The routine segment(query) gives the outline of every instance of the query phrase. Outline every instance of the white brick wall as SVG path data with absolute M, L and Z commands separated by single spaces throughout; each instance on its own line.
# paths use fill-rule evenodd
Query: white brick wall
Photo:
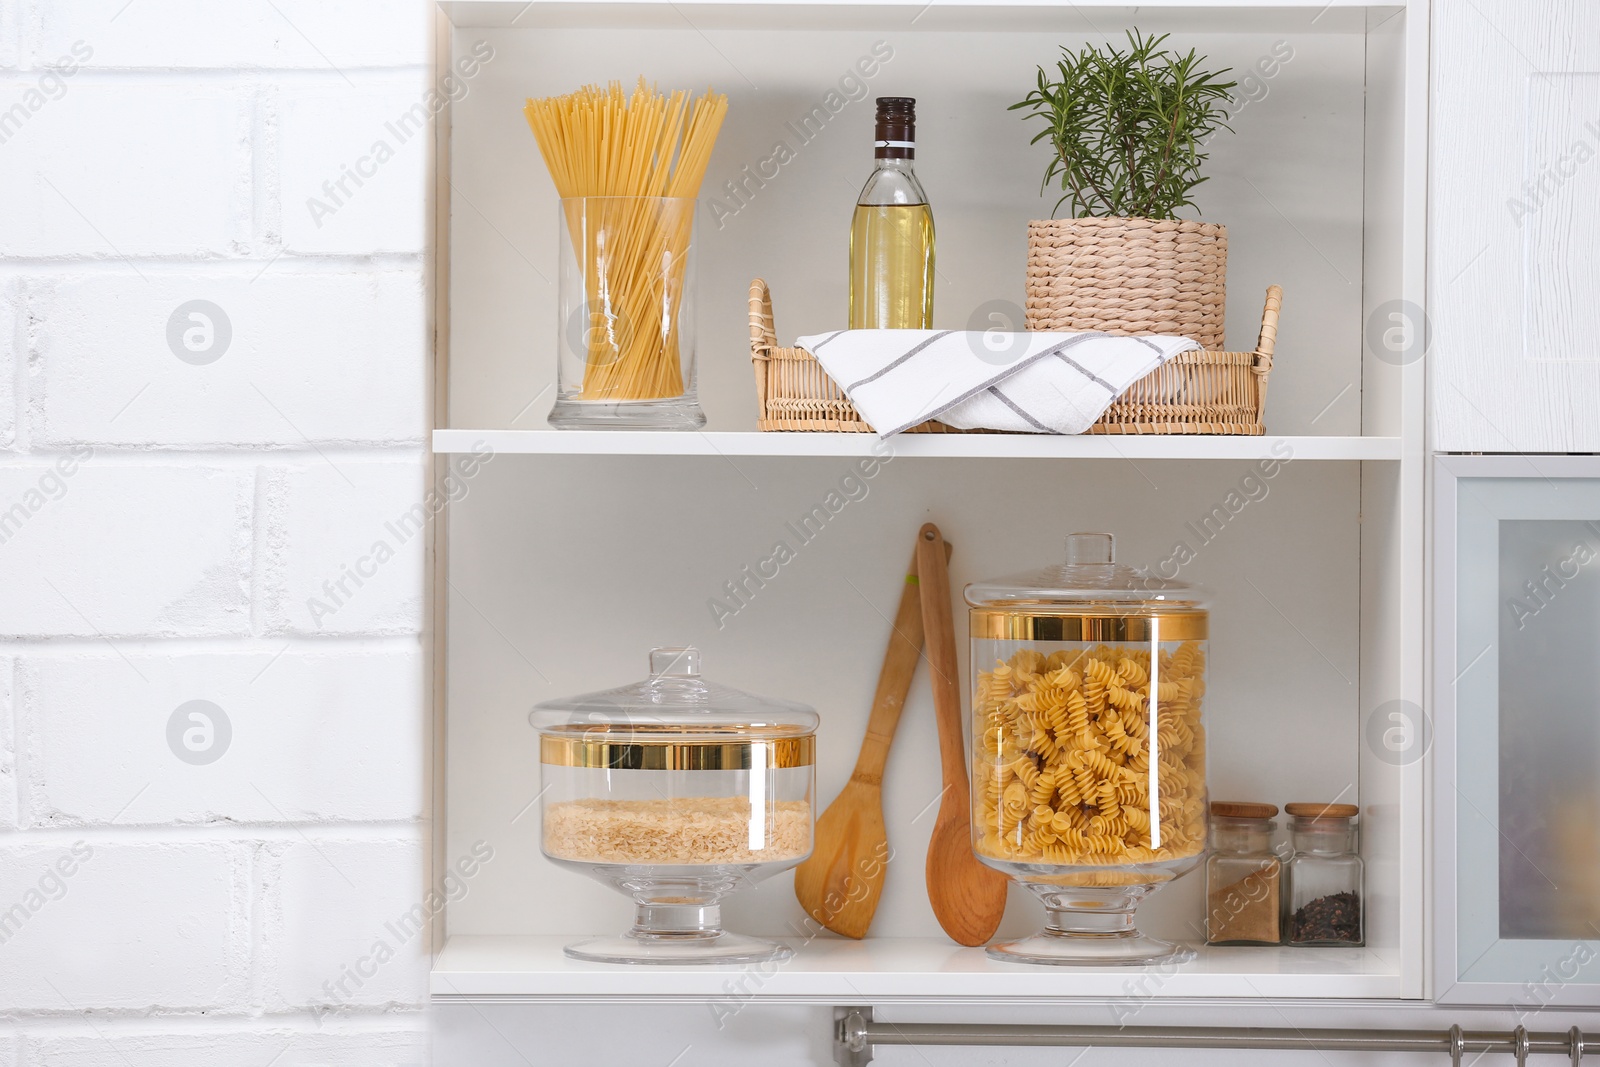
M 128 844 L 62 836 L 49 846 L 0 847 L 0 982 L 0 1002 L 17 1011 L 62 1014 L 94 1009 L 127 1010 L 227 1009 L 243 1003 L 249 993 L 247 855 L 240 846 L 211 843 L 156 845 Z
M 16 353 L 24 349 L 25 336 L 21 330 L 21 320 L 17 313 L 19 301 L 20 283 L 10 279 L 0 278 L 0 449 L 13 445 L 17 413 L 15 403 L 15 381 L 18 371 Z M 4 25 L 0 24 L 0 34 Z
M 321 70 L 382 66 L 416 67 L 428 55 L 429 6 L 409 0 L 367 0 L 331 4 L 325 0 L 231 0 L 223 5 L 211 0 L 175 0 L 129 5 L 126 0 L 73 0 L 45 5 L 38 11 L 39 31 L 32 45 L 35 55 L 47 59 L 66 52 L 77 39 L 94 43 L 97 68 L 298 68 Z
M 141 277 L 131 272 L 70 277 L 31 290 L 26 309 L 36 324 L 32 348 L 41 365 L 29 389 L 34 406 L 33 441 L 40 446 L 65 447 L 75 443 L 192 448 L 321 444 L 421 445 L 424 412 L 426 355 L 421 274 L 416 268 L 378 272 L 369 268 L 289 273 L 281 259 L 270 270 L 228 274 L 190 269 Z M 213 362 L 196 365 L 175 358 L 168 340 L 169 319 L 196 324 L 178 309 L 197 298 L 212 302 L 226 315 L 227 346 Z
M 0 467 L 0 585 L 9 592 L 0 599 L 0 635 L 37 636 L 243 635 L 249 631 L 250 516 L 255 481 L 249 468 L 218 469 L 203 465 L 111 466 L 109 458 L 85 451 Z
M 320 89 L 298 88 L 282 93 L 280 129 L 284 244 L 293 251 L 337 253 L 367 250 L 418 251 L 423 246 L 423 219 L 413 208 L 423 202 L 428 112 L 422 102 L 429 84 L 424 78 L 361 77 L 354 92 L 347 86 Z M 396 227 L 397 217 L 411 225 Z
M 0 5 L 0 243 L 0 689 L 0 1067 L 181 1067 L 271 1063 L 276 1067 L 400 1067 L 429 1061 L 422 937 L 403 943 L 385 926 L 425 900 L 424 751 L 429 710 L 424 642 L 424 535 L 390 526 L 425 499 L 429 340 L 424 274 L 426 138 L 410 138 L 318 226 L 304 203 L 371 149 L 428 88 L 432 5 L 424 0 L 12 0 Z M 387 936 L 398 950 L 357 987 L 343 975 Z M 324 982 L 350 990 L 330 1013 Z
M 18 42 L 20 5 L 15 3 L 0 5 L 0 70 L 15 68 L 18 61 Z M 0 1057 L 4 1055 L 5 1047 L 4 1042 L 0 1042 Z M 6 1062 L 0 1058 L 0 1063 Z
M 310 1004 L 334 1008 L 391 1004 L 416 1005 L 426 997 L 427 949 L 417 924 L 428 904 L 419 848 L 412 843 L 324 840 L 314 843 L 292 843 L 273 854 L 268 875 L 279 890 L 266 918 L 267 944 L 293 946 L 293 952 L 271 953 L 265 961 L 263 986 L 266 1003 L 273 1008 Z
M 415 647 L 385 651 L 289 650 L 158 655 L 132 651 L 125 658 L 98 650 L 22 661 L 19 671 L 18 729 L 31 751 L 27 812 L 30 825 L 138 824 L 344 820 L 409 821 L 422 816 L 422 656 Z M 192 765 L 173 753 L 167 725 L 182 704 L 203 699 L 220 708 L 228 723 L 226 741 L 208 740 L 222 752 L 213 762 Z M 195 737 L 197 748 L 206 747 L 204 733 Z
M 305 634 L 413 634 L 422 626 L 423 548 L 421 517 L 427 513 L 423 466 L 419 463 L 359 463 L 332 456 L 329 461 L 288 470 L 265 483 L 264 508 L 275 538 L 259 568 L 265 588 L 261 600 L 267 611 L 264 629 L 272 633 Z
M 13 660 L 0 656 L 0 829 L 14 828 L 17 824 L 17 792 L 13 708 Z
M 0 229 L 0 254 L 11 256 L 89 257 L 132 265 L 147 255 L 194 256 L 226 255 L 243 250 L 249 239 L 251 191 L 250 96 L 232 83 L 207 84 L 107 79 L 86 67 L 64 83 L 61 97 L 48 100 L 5 141 L 6 165 L 0 168 L 0 202 L 29 205 L 29 210 L 8 212 L 6 225 Z M 9 80 L 7 104 L 28 80 Z
M 29 1063 L 35 1067 L 225 1067 L 268 1064 L 272 1067 L 419 1067 L 428 1062 L 427 1033 L 419 1029 L 411 1031 L 349 1032 L 266 1031 L 258 1034 L 119 1034 L 110 1040 L 100 1037 L 45 1038 L 31 1044 Z M 7 1067 L 4 1051 L 0 1051 L 0 1067 Z

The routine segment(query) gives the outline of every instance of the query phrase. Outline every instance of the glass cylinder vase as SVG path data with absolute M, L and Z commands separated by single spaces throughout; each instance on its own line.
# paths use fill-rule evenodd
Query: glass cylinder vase
M 706 422 L 696 392 L 694 300 L 694 222 L 698 201 L 688 197 L 581 197 L 560 201 L 557 397 L 548 422 L 559 429 L 698 429 Z

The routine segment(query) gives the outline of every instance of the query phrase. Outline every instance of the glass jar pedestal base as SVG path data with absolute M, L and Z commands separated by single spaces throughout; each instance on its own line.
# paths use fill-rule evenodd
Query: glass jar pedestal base
M 658 400 L 622 401 L 592 401 L 558 398 L 548 417 L 548 424 L 557 429 L 697 430 L 705 426 L 706 416 L 694 397 L 681 396 Z
M 1138 931 L 1134 915 L 1140 902 L 1164 883 L 1109 887 L 1065 887 L 1025 883 L 1044 903 L 1048 912 L 1045 929 L 1039 934 L 989 946 L 986 953 L 993 959 L 1008 962 L 1084 967 L 1137 966 L 1184 963 L 1196 958 L 1192 948 L 1150 937 Z
M 618 936 L 596 938 L 567 946 L 564 952 L 571 958 L 591 962 L 637 964 L 691 965 L 700 964 L 743 964 L 783 960 L 793 955 L 793 950 L 779 942 L 731 933 L 721 929 L 720 905 L 639 903 L 633 928 Z

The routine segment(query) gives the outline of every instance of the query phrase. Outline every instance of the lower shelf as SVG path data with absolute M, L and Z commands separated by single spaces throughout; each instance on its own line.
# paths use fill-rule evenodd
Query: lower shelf
M 1403 443 L 1400 437 L 1365 436 L 1050 435 L 1038 434 L 902 434 L 883 442 L 874 433 L 702 432 L 603 430 L 566 430 L 436 429 L 433 434 L 434 453 L 464 453 L 492 449 L 495 454 L 766 456 L 893 456 L 958 458 L 1153 459 L 1397 460 L 1403 457 Z
M 1402 995 L 1398 961 L 1373 949 L 1201 948 L 1195 961 L 1175 967 L 1091 970 L 1003 964 L 990 960 L 981 949 L 962 948 L 942 939 L 815 939 L 803 945 L 790 939 L 798 953 L 786 962 L 743 967 L 637 967 L 579 963 L 562 954 L 571 936 L 451 936 L 432 967 L 431 992 L 435 999 L 467 998 L 540 1000 L 745 1001 L 754 998 L 774 1002 L 852 1004 L 956 1002 L 1033 1002 L 1070 998 L 1112 999 L 1239 998 L 1395 999 Z

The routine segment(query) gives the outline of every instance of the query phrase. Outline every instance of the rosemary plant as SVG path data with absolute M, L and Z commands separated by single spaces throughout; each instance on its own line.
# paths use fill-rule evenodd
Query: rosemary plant
M 1055 151 L 1041 184 L 1041 192 L 1057 178 L 1064 193 L 1052 213 L 1070 200 L 1074 217 L 1112 216 L 1172 219 L 1178 209 L 1194 205 L 1190 194 L 1207 179 L 1199 173 L 1208 156 L 1202 149 L 1216 131 L 1227 128 L 1229 93 L 1237 83 L 1220 80 L 1231 68 L 1211 73 L 1198 69 L 1206 61 L 1192 50 L 1185 56 L 1161 47 L 1168 35 L 1148 37 L 1129 31 L 1129 49 L 1087 47 L 1075 54 L 1063 45 L 1056 78 L 1040 66 L 1036 89 L 1009 110 L 1029 109 L 1023 119 L 1041 118 L 1048 124 L 1029 143 L 1048 139 Z

